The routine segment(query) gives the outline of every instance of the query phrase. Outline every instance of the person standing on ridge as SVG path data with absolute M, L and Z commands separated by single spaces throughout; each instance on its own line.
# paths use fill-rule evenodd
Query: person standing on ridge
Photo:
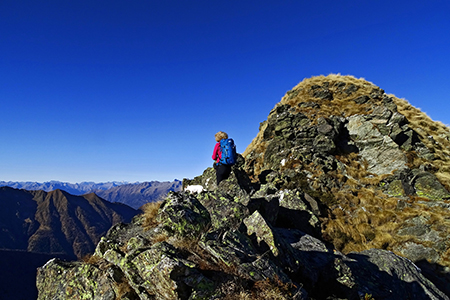
M 215 134 L 216 144 L 213 153 L 212 158 L 215 162 L 214 163 L 214 169 L 216 170 L 216 174 L 217 186 L 223 180 L 227 179 L 231 172 L 231 166 L 235 164 L 237 155 L 236 154 L 236 148 L 233 139 L 229 138 L 227 133 L 220 131 Z

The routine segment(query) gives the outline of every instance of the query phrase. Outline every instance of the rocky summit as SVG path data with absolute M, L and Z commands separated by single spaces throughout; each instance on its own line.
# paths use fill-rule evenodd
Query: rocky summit
M 88 260 L 70 262 L 54 259 L 38 269 L 37 284 L 40 299 L 318 299 L 449 299 L 450 246 L 448 241 L 450 232 L 450 175 L 450 131 L 446 126 L 432 120 L 405 100 L 386 94 L 382 89 L 367 81 L 349 76 L 330 75 L 305 79 L 285 95 L 269 114 L 267 120 L 261 123 L 259 133 L 238 160 L 229 179 L 216 186 L 214 169 L 209 168 L 196 178 L 183 181 L 184 191 L 169 193 L 163 202 L 148 204 L 142 208 L 144 212 L 131 222 L 114 225 L 97 245 L 95 252 Z

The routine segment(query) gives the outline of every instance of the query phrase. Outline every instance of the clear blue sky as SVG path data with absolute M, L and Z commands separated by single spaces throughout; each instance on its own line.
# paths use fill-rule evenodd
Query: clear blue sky
M 237 144 L 238 152 L 242 152 L 257 134 L 259 125 L 285 93 L 305 78 L 333 73 L 362 77 L 421 108 L 433 119 L 450 125 L 450 92 L 450 1 L 290 1 L 140 0 L 126 1 L 108 0 L 72 1 L 50 0 L 0 0 L 0 181 L 42 181 L 57 180 L 70 182 L 93 181 L 162 181 L 194 177 L 210 166 L 215 133 L 220 130 L 227 131 Z

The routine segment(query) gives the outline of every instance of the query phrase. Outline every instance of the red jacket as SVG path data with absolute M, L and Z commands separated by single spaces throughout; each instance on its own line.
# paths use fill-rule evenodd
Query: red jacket
M 220 161 L 221 155 L 220 142 L 219 142 L 215 145 L 212 157 L 212 159 L 218 163 Z

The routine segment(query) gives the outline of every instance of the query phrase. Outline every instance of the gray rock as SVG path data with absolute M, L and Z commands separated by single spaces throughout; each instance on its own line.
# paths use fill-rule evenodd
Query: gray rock
M 450 194 L 442 185 L 438 180 L 435 175 L 428 172 L 421 171 L 415 176 L 417 177 L 414 182 L 414 187 L 417 195 L 421 197 L 427 198 L 431 200 L 444 200 L 450 198 Z
M 350 117 L 347 127 L 351 139 L 360 151 L 359 153 L 362 159 L 367 161 L 369 165 L 368 171 L 378 175 L 385 174 L 389 174 L 395 170 L 407 169 L 407 161 L 406 157 L 395 142 L 388 136 L 383 136 L 373 123 L 367 122 L 364 116 L 356 115 Z
M 79 262 L 65 262 L 54 258 L 45 265 L 38 269 L 37 280 L 37 284 L 39 295 L 39 299 L 83 299 L 106 300 L 115 300 L 119 295 L 119 283 L 115 281 L 114 277 L 110 276 L 99 268 L 93 265 L 86 264 Z
M 172 235 L 186 239 L 198 239 L 200 235 L 206 232 L 209 228 L 211 224 L 211 218 L 209 213 L 203 205 L 195 198 L 191 195 L 186 193 L 179 193 L 171 192 L 163 203 L 162 203 L 157 216 L 157 220 L 165 230 L 166 230 Z
M 347 263 L 349 265 L 358 287 L 360 295 L 371 294 L 374 299 L 450 299 L 446 295 L 439 290 L 426 278 L 422 274 L 420 269 L 409 260 L 399 256 L 389 251 L 377 249 L 371 249 L 356 253 L 352 253 L 347 256 L 355 261 Z
M 359 104 L 363 104 L 368 102 L 370 99 L 370 97 L 365 95 L 361 96 L 360 96 L 354 99 L 353 101 L 354 101 Z

